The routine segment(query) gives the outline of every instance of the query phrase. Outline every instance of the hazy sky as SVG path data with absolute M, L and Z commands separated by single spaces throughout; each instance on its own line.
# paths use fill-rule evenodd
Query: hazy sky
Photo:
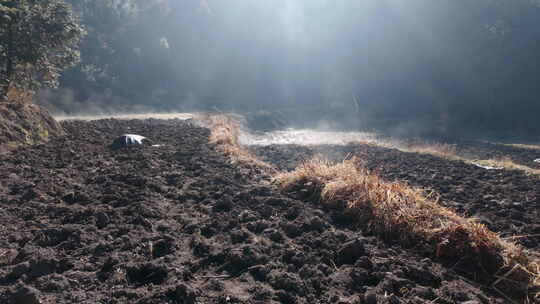
M 126 100 L 151 105 L 187 105 L 244 110 L 302 108 L 321 108 L 320 111 L 351 110 L 355 98 L 365 116 L 391 120 L 408 114 L 417 120 L 456 117 L 455 113 L 461 111 L 460 120 L 497 118 L 504 121 L 508 103 L 519 99 L 509 110 L 529 115 L 534 95 L 524 93 L 537 88 L 536 74 L 540 67 L 535 57 L 540 28 L 540 9 L 528 0 L 211 0 L 160 0 L 146 3 L 136 20 L 127 22 L 125 28 L 113 35 L 111 42 L 117 52 L 112 63 L 116 89 Z
M 208 90 L 234 98 L 252 98 L 257 91 L 261 97 L 288 103 L 300 102 L 343 101 L 355 94 L 370 95 L 373 90 L 386 87 L 391 83 L 392 90 L 406 89 L 408 82 L 428 72 L 425 68 L 439 60 L 452 60 L 450 50 L 444 49 L 438 40 L 447 39 L 452 33 L 446 27 L 433 28 L 435 19 L 441 17 L 436 12 L 428 11 L 419 0 L 412 5 L 400 0 L 344 1 L 315 0 L 293 1 L 284 0 L 264 1 L 248 1 L 240 0 L 218 1 L 207 1 L 210 9 L 206 16 L 193 17 L 191 26 L 186 29 L 181 21 L 170 26 L 171 35 L 178 35 L 177 40 L 186 43 L 182 38 L 189 37 L 193 48 L 187 56 L 193 65 L 192 74 L 200 87 L 197 91 Z M 170 51 L 176 56 L 182 56 L 173 47 Z M 383 98 L 381 92 L 377 92 L 377 98 Z M 443 4 L 438 10 L 445 9 Z M 387 91 L 382 94 L 393 94 Z

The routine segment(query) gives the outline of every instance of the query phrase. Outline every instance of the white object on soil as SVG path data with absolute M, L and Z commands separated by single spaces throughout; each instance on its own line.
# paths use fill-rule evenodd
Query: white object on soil
M 138 135 L 132 134 L 125 134 L 115 139 L 111 145 L 112 150 L 113 149 L 118 149 L 124 147 L 136 145 L 143 145 L 143 140 L 147 139 L 146 138 L 146 137 Z
M 132 134 L 125 134 L 121 136 L 125 138 L 125 144 L 128 145 L 133 144 L 137 144 L 141 145 L 144 143 L 142 142 L 145 138 L 146 140 L 146 137 L 138 135 Z
M 535 158 L 534 162 L 539 163 L 540 163 L 540 158 L 536 159 Z

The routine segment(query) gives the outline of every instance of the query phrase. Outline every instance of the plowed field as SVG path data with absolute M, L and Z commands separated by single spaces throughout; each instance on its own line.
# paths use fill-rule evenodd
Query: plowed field
M 213 145 L 208 143 L 209 130 L 181 120 L 100 120 L 88 122 L 63 121 L 67 135 L 44 144 L 18 149 L 0 156 L 0 303 L 340 303 L 507 303 L 499 295 L 466 277 L 466 271 L 458 265 L 446 265 L 431 259 L 417 249 L 408 249 L 367 234 L 336 211 L 323 209 L 314 202 L 302 202 L 283 195 L 271 183 L 271 177 L 254 167 L 233 164 Z M 516 172 L 506 171 L 487 171 L 468 164 L 368 146 L 327 146 L 323 147 L 273 146 L 255 149 L 258 155 L 284 169 L 291 169 L 299 161 L 321 151 L 338 160 L 350 153 L 366 160 L 366 165 L 388 179 L 406 180 L 413 185 L 432 188 L 442 194 L 442 203 L 468 215 L 480 216 L 493 229 L 509 236 L 540 233 L 537 208 L 540 203 L 538 180 Z M 108 146 L 117 136 L 125 133 L 139 134 L 150 138 L 155 146 L 140 146 L 111 150 Z M 538 248 L 538 237 L 516 238 L 528 248 Z

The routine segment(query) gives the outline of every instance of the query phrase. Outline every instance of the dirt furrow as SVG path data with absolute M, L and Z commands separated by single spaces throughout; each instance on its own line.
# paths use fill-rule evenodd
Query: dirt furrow
M 468 217 L 476 217 L 493 231 L 499 232 L 504 237 L 509 237 L 528 248 L 537 249 L 540 245 L 540 217 L 538 212 L 540 205 L 540 179 L 536 176 L 529 176 L 518 171 L 506 170 L 488 170 L 460 161 L 454 161 L 426 154 L 401 152 L 397 150 L 368 145 L 324 146 L 299 146 L 289 145 L 283 146 L 251 147 L 254 153 L 263 160 L 273 164 L 284 170 L 292 170 L 302 161 L 317 155 L 322 155 L 332 160 L 339 161 L 347 157 L 356 156 L 365 163 L 366 167 L 377 172 L 382 177 L 390 181 L 397 180 L 407 182 L 411 185 L 432 190 L 441 195 L 441 203 Z

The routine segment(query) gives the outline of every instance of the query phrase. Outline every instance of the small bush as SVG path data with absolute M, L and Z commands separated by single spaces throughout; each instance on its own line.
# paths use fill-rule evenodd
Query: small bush
M 274 167 L 262 161 L 241 146 L 238 140 L 241 128 L 240 123 L 231 116 L 223 114 L 216 115 L 207 115 L 201 119 L 206 123 L 212 131 L 209 139 L 210 143 L 217 145 L 223 152 L 229 156 L 234 163 L 239 163 L 251 165 L 254 165 L 264 170 L 266 170 L 272 173 L 277 172 Z

